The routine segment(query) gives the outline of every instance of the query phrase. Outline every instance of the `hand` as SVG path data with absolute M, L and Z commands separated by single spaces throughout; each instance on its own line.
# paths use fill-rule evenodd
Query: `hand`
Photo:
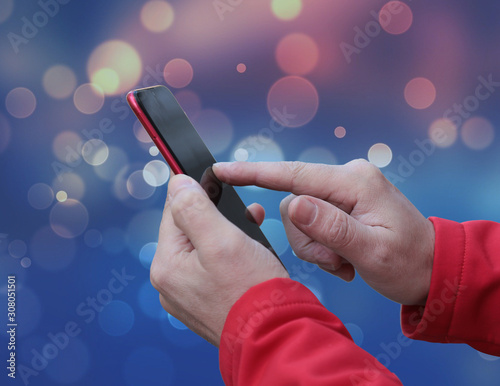
M 197 182 L 183 174 L 171 178 L 160 230 L 158 247 L 151 268 L 151 282 L 160 294 L 160 301 L 165 310 L 183 322 L 192 330 L 213 344 L 219 346 L 220 338 L 227 314 L 234 303 L 249 289 L 253 286 L 276 277 L 287 278 L 288 274 L 273 254 L 258 242 L 250 238 L 223 216 L 217 209 Z M 262 207 L 254 205 L 248 208 L 258 224 L 262 223 L 265 214 Z
M 298 257 L 317 264 L 322 268 L 347 280 L 352 280 L 355 269 L 370 286 L 383 295 L 401 304 L 414 305 L 424 305 L 427 298 L 430 286 L 433 260 L 435 235 L 433 224 L 422 215 L 383 175 L 378 168 L 364 160 L 355 160 L 343 166 L 333 166 L 295 162 L 263 163 L 222 163 L 214 165 L 214 172 L 221 181 L 234 185 L 254 185 L 275 190 L 291 192 L 299 197 L 289 196 L 280 204 L 283 221 L 289 240 Z

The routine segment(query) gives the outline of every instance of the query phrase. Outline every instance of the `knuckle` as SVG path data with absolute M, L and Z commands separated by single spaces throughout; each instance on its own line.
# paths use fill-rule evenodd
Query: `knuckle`
M 335 210 L 328 220 L 325 224 L 326 228 L 325 231 L 327 244 L 335 248 L 343 249 L 349 247 L 353 243 L 354 235 L 353 229 L 350 226 L 347 217 L 340 212 L 340 210 Z
M 174 200 L 173 205 L 171 205 L 172 215 L 177 218 L 188 219 L 199 214 L 202 210 L 206 208 L 207 203 L 207 199 L 197 191 L 190 189 L 185 189 L 178 193 Z
M 290 162 L 282 162 L 282 163 L 287 171 L 290 179 L 290 183 L 289 185 L 293 188 L 290 190 L 294 190 L 294 188 L 297 184 L 297 183 L 302 177 L 306 168 L 307 167 L 305 163 L 298 161 L 294 161 Z

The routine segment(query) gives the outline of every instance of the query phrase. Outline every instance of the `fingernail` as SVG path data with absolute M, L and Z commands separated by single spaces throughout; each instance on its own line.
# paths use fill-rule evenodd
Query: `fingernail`
M 307 226 L 313 223 L 316 217 L 317 213 L 317 206 L 309 200 L 305 198 L 298 198 L 298 203 L 295 208 L 295 212 L 294 217 L 297 222 L 303 225 Z
M 219 162 L 212 165 L 212 168 L 214 172 L 222 170 L 224 168 L 229 167 L 227 166 L 231 164 L 230 162 Z

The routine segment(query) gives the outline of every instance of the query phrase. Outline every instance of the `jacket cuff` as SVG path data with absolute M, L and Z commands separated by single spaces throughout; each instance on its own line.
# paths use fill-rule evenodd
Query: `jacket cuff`
M 431 342 L 449 343 L 448 337 L 457 299 L 460 293 L 463 275 L 463 268 L 465 256 L 465 231 L 463 225 L 459 223 L 439 218 L 430 217 L 435 229 L 435 243 L 433 267 L 429 294 L 425 306 L 402 306 L 401 313 L 401 319 L 402 331 L 407 337 L 418 340 L 425 340 Z

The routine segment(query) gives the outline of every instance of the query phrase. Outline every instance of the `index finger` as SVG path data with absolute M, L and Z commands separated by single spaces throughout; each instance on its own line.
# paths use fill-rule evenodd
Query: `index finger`
M 291 162 L 246 162 L 218 163 L 213 166 L 213 170 L 219 179 L 227 184 L 239 186 L 254 185 L 264 188 L 292 193 L 296 195 L 310 195 L 329 202 L 350 212 L 356 201 L 355 187 L 357 183 L 356 177 L 347 171 L 345 166 L 306 163 L 295 161 Z

